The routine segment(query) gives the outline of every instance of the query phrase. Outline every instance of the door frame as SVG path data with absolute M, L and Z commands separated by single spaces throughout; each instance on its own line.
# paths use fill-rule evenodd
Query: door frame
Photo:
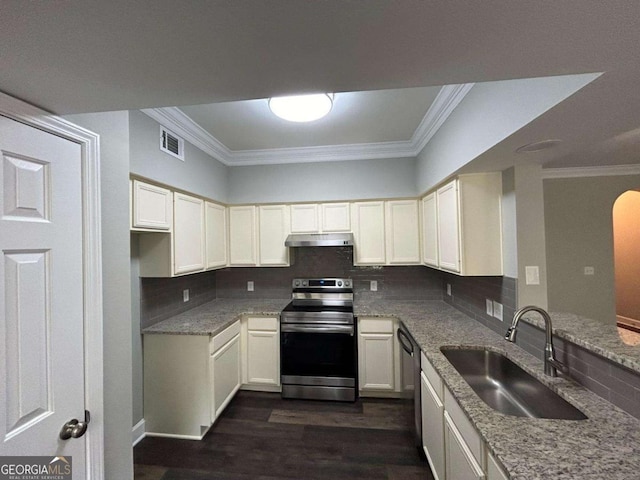
M 0 92 L 0 115 L 74 142 L 81 146 L 83 222 L 83 275 L 84 357 L 85 408 L 91 412 L 91 423 L 86 435 L 86 452 L 87 480 L 104 480 L 104 416 L 103 393 L 103 324 L 102 301 L 102 264 L 100 210 L 100 166 L 99 135 L 71 123 L 64 119 Z

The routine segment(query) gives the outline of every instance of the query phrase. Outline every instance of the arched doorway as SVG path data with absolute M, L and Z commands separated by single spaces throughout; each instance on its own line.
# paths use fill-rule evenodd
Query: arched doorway
M 624 340 L 628 339 L 632 341 L 635 337 L 640 342 L 640 191 L 630 190 L 620 195 L 616 200 L 613 207 L 613 226 L 614 248 L 615 278 L 616 318 L 620 333 Z

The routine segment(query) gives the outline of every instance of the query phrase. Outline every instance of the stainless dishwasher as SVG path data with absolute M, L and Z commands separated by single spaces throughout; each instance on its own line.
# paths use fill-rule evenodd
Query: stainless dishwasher
M 397 332 L 397 336 L 399 343 L 404 351 L 411 359 L 413 366 L 414 403 L 414 438 L 415 444 L 421 456 L 424 457 L 424 452 L 422 446 L 422 420 L 421 416 L 422 412 L 421 405 L 421 361 L 420 348 L 417 344 L 404 325 L 401 322 Z

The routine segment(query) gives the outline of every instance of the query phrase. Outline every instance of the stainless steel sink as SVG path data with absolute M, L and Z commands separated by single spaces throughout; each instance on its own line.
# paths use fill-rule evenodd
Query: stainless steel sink
M 488 405 L 502 414 L 526 417 L 553 419 L 582 420 L 587 418 L 584 414 L 505 356 L 489 350 L 468 348 L 463 349 L 442 347 L 441 351 L 481 399 Z

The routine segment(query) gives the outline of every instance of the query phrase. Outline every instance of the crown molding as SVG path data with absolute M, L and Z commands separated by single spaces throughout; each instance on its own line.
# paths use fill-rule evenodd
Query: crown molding
M 176 107 L 166 107 L 162 108 L 144 109 L 140 111 L 167 128 L 207 154 L 224 164 L 228 166 L 232 164 L 229 160 L 232 154 L 228 148 L 198 124 Z
M 470 84 L 450 85 L 446 85 L 441 88 L 438 94 L 419 125 L 413 135 L 411 141 L 417 154 L 421 152 L 430 140 L 444 123 L 458 105 L 464 98 L 475 84 L 469 83 Z
M 140 110 L 145 114 L 215 159 L 228 166 L 268 165 L 279 164 L 325 162 L 413 157 L 417 156 L 475 84 L 460 84 L 443 86 L 409 141 L 386 142 L 271 149 L 245 150 L 232 151 L 216 138 L 176 107 L 168 107 Z
M 554 168 L 542 169 L 542 179 L 569 178 L 591 177 L 608 176 L 640 175 L 640 164 L 630 164 L 628 165 L 616 165 L 604 166 L 582 167 L 560 168 Z

